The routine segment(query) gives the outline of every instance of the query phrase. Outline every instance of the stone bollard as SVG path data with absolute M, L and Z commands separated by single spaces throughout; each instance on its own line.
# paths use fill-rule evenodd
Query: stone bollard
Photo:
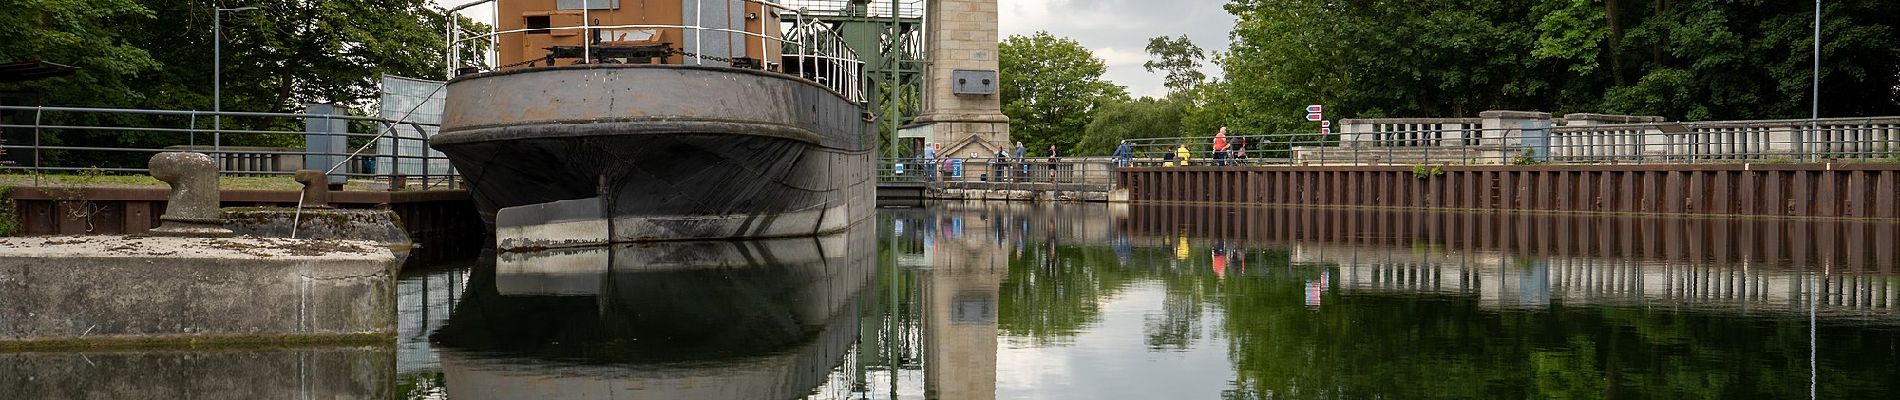
M 219 173 L 218 164 L 205 154 L 184 152 L 169 152 L 155 155 L 148 161 L 152 177 L 170 184 L 171 188 L 165 213 L 160 217 L 161 225 L 149 232 L 155 236 L 182 237 L 231 237 L 235 235 L 232 231 L 223 228 L 220 216 Z
M 302 196 L 302 208 L 321 209 L 330 209 L 330 194 L 327 176 L 323 171 L 311 169 L 300 169 L 295 172 L 295 180 L 303 185 Z

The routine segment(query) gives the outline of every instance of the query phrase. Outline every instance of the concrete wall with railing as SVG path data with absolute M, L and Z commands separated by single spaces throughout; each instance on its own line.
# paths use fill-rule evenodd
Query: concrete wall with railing
M 1841 118 L 1810 120 L 1767 120 L 1672 122 L 1661 117 L 1575 113 L 1554 119 L 1548 112 L 1485 111 L 1476 118 L 1403 118 L 1339 120 L 1337 143 L 1318 142 L 1303 146 L 1294 143 L 1294 163 L 1313 165 L 1416 164 L 1502 164 L 1527 161 L 1569 163 L 1673 163 L 1752 161 L 1779 162 L 1889 159 L 1900 155 L 1900 117 Z

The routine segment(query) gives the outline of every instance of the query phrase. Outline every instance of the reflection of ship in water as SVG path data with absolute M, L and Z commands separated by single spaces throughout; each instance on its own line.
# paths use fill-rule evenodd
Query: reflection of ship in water
M 1291 263 L 1337 267 L 1331 283 L 1342 293 L 1465 296 L 1477 296 L 1484 307 L 1541 308 L 1556 305 L 1663 305 L 1745 313 L 1807 314 L 1812 305 L 1823 318 L 1900 322 L 1900 278 L 1892 275 L 1900 254 L 1900 224 L 1879 221 L 1690 219 L 1626 217 L 1594 215 L 1547 215 L 1298 208 L 1136 205 L 1121 226 L 1140 245 L 1166 247 L 1181 233 L 1235 243 L 1284 247 Z
M 638 398 L 747 399 L 802 398 L 818 390 L 848 390 L 848 377 L 832 372 L 851 355 L 857 336 L 859 296 L 873 271 L 875 229 L 866 224 L 842 234 L 745 242 L 676 242 L 498 255 L 495 269 L 477 269 L 470 277 L 470 289 L 447 324 L 431 337 L 439 349 L 448 393 L 453 398 Z

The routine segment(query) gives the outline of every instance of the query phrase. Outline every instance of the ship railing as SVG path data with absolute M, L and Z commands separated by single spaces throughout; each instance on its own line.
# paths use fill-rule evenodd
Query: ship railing
M 397 130 L 432 133 L 434 124 L 339 114 L 127 109 L 37 106 L 0 106 L 0 154 L 0 186 L 22 185 L 123 184 L 157 184 L 153 181 L 115 177 L 149 174 L 148 159 L 156 153 L 181 151 L 205 153 L 217 161 L 224 177 L 243 177 L 265 188 L 296 189 L 290 178 L 298 169 L 319 169 L 362 190 L 425 190 L 459 188 L 460 177 L 445 158 L 425 150 L 428 138 L 396 134 Z
M 877 175 L 879 183 L 918 183 L 945 188 L 1001 190 L 1035 190 L 1106 191 L 1117 185 L 1115 170 L 1118 161 L 1112 157 L 1025 157 L 1021 159 L 985 157 L 961 157 L 939 158 L 906 157 L 880 159 Z
M 854 102 L 863 102 L 865 98 L 862 79 L 863 61 L 839 33 L 835 32 L 809 11 L 792 8 L 772 1 L 740 0 L 746 4 L 757 4 L 775 14 L 791 13 L 794 17 L 788 20 L 778 15 L 744 15 L 748 19 L 757 19 L 761 25 L 777 22 L 780 35 L 771 35 L 723 26 L 708 26 L 707 21 L 730 21 L 731 15 L 707 15 L 703 2 L 694 3 L 693 24 L 635 24 L 595 25 L 590 14 L 591 8 L 582 6 L 582 17 L 579 25 L 554 25 L 480 33 L 464 36 L 457 19 L 451 18 L 447 29 L 446 76 L 452 78 L 470 68 L 480 69 L 498 59 L 497 50 L 501 36 L 537 33 L 569 32 L 566 36 L 580 35 L 584 38 L 578 63 L 613 63 L 614 59 L 595 52 L 607 47 L 596 43 L 598 35 L 604 32 L 639 30 L 677 30 L 692 35 L 692 47 L 671 47 L 677 44 L 666 43 L 660 57 L 681 56 L 682 62 L 691 65 L 711 65 L 760 69 L 799 76 L 828 88 Z M 730 38 L 735 35 L 756 43 L 762 54 L 774 55 L 763 50 L 778 48 L 780 60 L 752 60 L 743 55 L 733 57 L 730 51 L 723 55 L 705 54 L 706 39 Z M 462 58 L 472 45 L 484 58 L 479 66 L 468 66 Z M 540 65 L 552 56 L 525 60 L 513 65 L 498 65 L 495 70 Z M 449 13 L 495 0 L 479 0 L 449 9 Z M 728 6 L 724 11 L 729 14 L 733 10 Z M 590 4 L 596 0 L 581 0 Z M 787 60 L 795 65 L 784 65 Z

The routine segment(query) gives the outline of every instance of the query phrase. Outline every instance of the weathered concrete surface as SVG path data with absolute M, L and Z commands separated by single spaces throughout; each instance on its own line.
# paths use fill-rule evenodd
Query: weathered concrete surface
M 109 236 L 0 238 L 0 347 L 82 346 L 158 342 L 358 340 L 394 334 L 394 276 L 400 264 L 388 249 L 371 242 L 245 238 L 211 239 Z
M 297 227 L 295 238 L 323 240 L 353 240 L 375 242 L 387 246 L 405 247 L 412 243 L 394 212 L 389 210 L 365 209 L 305 209 L 299 218 L 294 208 L 227 208 L 222 212 L 223 226 L 242 235 L 273 238 L 291 238 L 293 222 Z
M 395 398 L 395 348 L 388 346 L 349 347 L 320 346 L 302 347 L 212 350 L 0 353 L 0 397 L 26 399 L 384 399 Z
M 152 177 L 169 184 L 171 189 L 164 214 L 160 217 L 161 225 L 149 232 L 158 236 L 219 238 L 235 236 L 232 232 L 219 226 L 219 167 L 209 156 L 201 153 L 177 152 L 155 154 L 148 162 Z

